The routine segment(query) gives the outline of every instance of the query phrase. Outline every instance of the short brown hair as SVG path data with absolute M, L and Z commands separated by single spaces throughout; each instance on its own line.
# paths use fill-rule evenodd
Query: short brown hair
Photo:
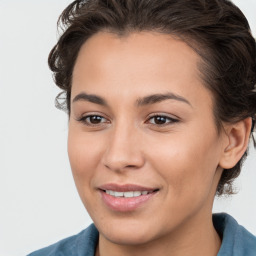
M 254 124 L 256 113 L 256 43 L 251 34 L 248 22 L 242 12 L 231 2 L 227 0 L 76 0 L 65 9 L 59 18 L 58 25 L 64 30 L 49 56 L 49 65 L 54 74 L 55 84 L 64 90 L 64 102 L 60 102 L 61 95 L 59 94 L 56 99 L 57 107 L 66 109 L 69 115 L 70 107 L 70 99 L 72 83 L 72 73 L 80 48 L 87 39 L 99 31 L 107 31 L 122 36 L 137 31 L 153 31 L 177 36 L 189 45 L 201 56 L 202 62 L 199 68 L 204 84 L 212 93 L 214 97 L 214 113 L 217 127 L 219 131 L 223 122 L 236 122 L 251 116 Z M 247 154 L 247 150 L 238 163 L 232 169 L 224 170 L 217 188 L 217 195 L 233 193 L 232 182 L 240 173 L 242 164 Z

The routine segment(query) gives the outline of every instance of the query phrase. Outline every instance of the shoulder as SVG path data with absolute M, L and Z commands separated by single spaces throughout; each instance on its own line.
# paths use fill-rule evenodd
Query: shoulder
M 222 244 L 218 256 L 240 256 L 238 255 L 255 256 L 256 254 L 256 237 L 243 227 L 244 226 L 239 225 L 235 219 L 229 215 L 224 213 L 217 214 L 213 214 L 213 221 L 215 228 L 222 238 Z
M 97 245 L 98 241 L 98 232 L 93 223 L 89 227 L 79 233 L 79 234 L 69 237 L 58 242 L 45 248 L 41 249 L 30 254 L 27 256 L 71 256 L 75 255 L 78 256 L 85 255 L 90 256 L 94 256 L 95 249 Z

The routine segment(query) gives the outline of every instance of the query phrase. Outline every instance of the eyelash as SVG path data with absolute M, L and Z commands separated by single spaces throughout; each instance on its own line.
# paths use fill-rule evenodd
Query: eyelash
M 146 122 L 151 124 L 152 125 L 160 127 L 166 126 L 175 123 L 179 122 L 179 120 L 175 118 L 173 118 L 169 116 L 161 114 L 154 114 L 149 117 Z M 82 117 L 77 121 L 84 123 L 85 125 L 93 127 L 98 126 L 105 123 L 109 123 L 109 121 L 101 115 L 91 114 L 92 115 L 87 115 Z M 93 117 L 98 119 L 97 120 L 101 119 L 101 121 L 105 119 L 107 122 L 102 122 L 95 124 L 91 123 L 86 120 Z M 154 123 L 150 123 L 151 118 L 152 119 L 155 119 L 156 122 L 156 119 L 156 118 L 165 119 L 165 121 L 169 121 L 166 123 L 166 122 L 163 124 L 157 124 L 155 121 Z
M 179 122 L 179 120 L 175 118 L 162 114 L 153 114 L 155 115 L 151 115 L 147 120 L 147 122 L 152 119 L 160 118 L 162 119 L 169 120 L 169 122 L 162 124 L 158 124 L 154 123 L 153 125 L 151 122 L 151 125 L 161 126 L 162 128 L 162 126 L 171 125 L 171 124 Z
M 80 122 L 84 123 L 85 125 L 94 127 L 95 126 L 99 126 L 102 122 L 95 124 L 92 123 L 87 121 L 87 119 L 94 117 L 97 117 L 97 121 L 99 117 L 100 119 L 101 117 L 101 121 L 103 119 L 107 120 L 107 119 L 100 115 L 92 114 L 91 115 L 87 115 L 82 117 L 79 119 L 77 120 Z

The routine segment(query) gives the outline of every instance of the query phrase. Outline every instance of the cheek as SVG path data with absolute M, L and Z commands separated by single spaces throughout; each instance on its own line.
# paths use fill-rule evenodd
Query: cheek
M 218 144 L 215 136 L 210 137 L 206 134 L 203 134 L 194 129 L 193 134 L 189 134 L 180 136 L 175 136 L 175 134 L 169 138 L 168 137 L 160 143 L 154 148 L 154 155 L 151 151 L 151 160 L 152 164 L 166 184 L 171 195 L 175 195 L 177 199 L 183 196 L 189 198 L 192 196 L 199 198 L 204 194 L 208 194 L 211 188 L 218 163 Z
M 71 127 L 69 128 L 68 143 L 68 151 L 69 159 L 73 175 L 78 189 L 81 185 L 90 183 L 94 173 L 98 165 L 100 160 L 100 156 L 101 146 L 98 140 L 91 135 L 87 135 L 84 133 L 77 131 L 77 129 Z
M 72 171 L 73 176 L 77 190 L 82 201 L 86 209 L 94 214 L 95 210 L 95 207 L 93 203 L 94 194 L 95 192 L 93 184 L 94 184 L 95 174 L 97 171 L 100 160 L 100 148 L 102 148 L 97 141 L 92 135 L 86 135 L 82 132 L 75 128 L 71 127 L 69 128 L 68 143 L 68 152 L 70 164 Z

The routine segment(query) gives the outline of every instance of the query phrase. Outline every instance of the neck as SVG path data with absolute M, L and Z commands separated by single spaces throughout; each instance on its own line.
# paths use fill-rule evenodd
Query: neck
M 221 241 L 213 225 L 211 213 L 208 218 L 202 218 L 202 216 L 197 216 L 197 218 L 189 219 L 182 226 L 179 230 L 174 231 L 170 234 L 144 244 L 136 245 L 124 245 L 116 244 L 106 239 L 104 236 L 100 235 L 99 240 L 99 244 L 95 256 L 120 256 L 118 255 L 127 256 L 151 256 L 155 255 L 168 256 L 189 256 L 193 255 L 202 256 L 208 255 L 209 256 L 216 256 L 219 250 L 221 245 Z

